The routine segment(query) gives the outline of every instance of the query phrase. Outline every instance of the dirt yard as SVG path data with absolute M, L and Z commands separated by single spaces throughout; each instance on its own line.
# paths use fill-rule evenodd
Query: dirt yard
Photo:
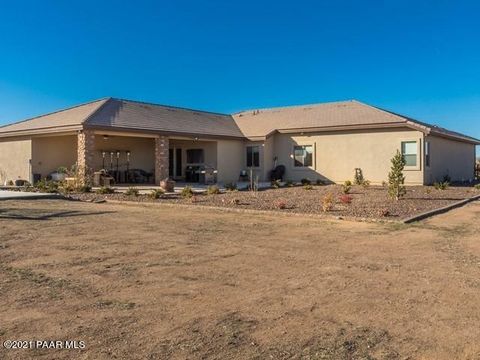
M 480 359 L 480 203 L 476 202 L 416 225 L 366 223 L 270 215 L 242 214 L 186 207 L 97 204 L 56 200 L 0 201 L 0 340 L 82 340 L 86 345 L 85 350 L 6 350 L 0 345 L 0 359 L 360 359 Z

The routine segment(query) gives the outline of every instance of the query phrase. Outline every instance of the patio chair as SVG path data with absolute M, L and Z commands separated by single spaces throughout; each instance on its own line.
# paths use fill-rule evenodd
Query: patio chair
M 285 173 L 285 166 L 283 165 L 279 165 L 274 168 L 274 169 L 270 171 L 270 180 L 273 181 L 279 180 L 282 181 Z

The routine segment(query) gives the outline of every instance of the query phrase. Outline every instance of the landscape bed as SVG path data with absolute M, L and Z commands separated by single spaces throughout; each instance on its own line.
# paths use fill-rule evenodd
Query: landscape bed
M 438 190 L 433 187 L 423 186 L 408 187 L 406 196 L 397 201 L 391 199 L 386 188 L 381 186 L 353 186 L 347 197 L 343 192 L 341 185 L 326 185 L 322 186 L 312 186 L 308 188 L 300 186 L 261 190 L 256 192 L 246 191 L 228 191 L 224 193 L 209 195 L 205 193 L 197 193 L 192 197 L 184 197 L 180 194 L 173 194 L 163 195 L 158 199 L 154 199 L 147 194 L 135 196 L 121 193 L 107 194 L 88 193 L 71 195 L 72 198 L 86 201 L 111 200 L 185 204 L 255 210 L 267 210 L 291 213 L 299 213 L 354 218 L 379 219 L 401 220 L 419 214 L 444 207 L 480 194 L 480 191 L 472 187 L 450 187 L 444 190 Z M 328 212 L 323 210 L 324 199 L 328 194 L 332 194 L 333 206 Z

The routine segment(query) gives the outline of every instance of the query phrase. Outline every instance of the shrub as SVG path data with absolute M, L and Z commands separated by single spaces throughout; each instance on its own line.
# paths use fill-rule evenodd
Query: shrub
M 274 202 L 274 206 L 279 209 L 283 209 L 282 210 L 287 208 L 287 204 L 285 200 L 277 200 Z
M 54 181 L 43 179 L 42 179 L 36 183 L 35 186 L 36 189 L 41 192 L 52 193 L 58 193 L 59 191 L 59 183 Z
M 58 167 L 56 171 L 57 171 L 57 173 L 63 174 L 67 174 L 68 170 L 66 167 L 62 166 Z
M 386 188 L 387 186 L 388 188 L 388 182 L 384 181 L 382 181 L 382 185 L 381 183 L 382 187 Z
M 212 185 L 207 187 L 207 194 L 209 195 L 220 194 L 220 190 L 218 186 L 216 185 Z
M 449 183 L 450 185 L 451 181 L 451 177 L 447 174 L 445 174 L 443 178 L 442 182 L 447 183 Z
M 82 185 L 80 186 L 76 189 L 76 190 L 81 193 L 87 193 L 91 192 L 92 189 L 91 186 L 87 185 Z
M 325 212 L 331 211 L 333 209 L 334 203 L 334 197 L 332 193 L 327 193 L 322 199 L 322 210 Z
M 480 190 L 480 184 L 477 184 L 473 187 L 477 190 Z
M 361 184 L 363 188 L 367 188 L 370 187 L 371 184 L 369 180 L 364 180 L 362 184 Z
M 190 198 L 194 196 L 194 193 L 191 187 L 189 186 L 187 186 L 183 188 L 181 192 L 181 196 L 185 198 Z
M 404 185 L 405 177 L 403 174 L 403 171 L 406 163 L 405 160 L 398 149 L 396 153 L 391 160 L 392 165 L 391 170 L 388 175 L 388 190 L 390 197 L 398 201 L 402 197 L 406 194 L 406 189 Z
M 114 193 L 114 189 L 110 187 L 103 186 L 96 190 L 97 195 L 98 194 L 112 194 Z
M 125 195 L 130 196 L 138 196 L 139 194 L 139 190 L 135 187 L 130 187 L 126 190 Z
M 308 178 L 305 178 L 301 179 L 301 184 L 304 185 L 311 185 L 311 180 L 308 179 Z
M 14 184 L 13 180 L 9 180 L 7 183 L 8 186 L 14 186 Z
M 307 184 L 302 187 L 306 190 L 313 190 L 313 186 L 311 184 Z
M 292 180 L 287 180 L 286 182 L 286 186 L 291 187 L 295 186 L 294 185 L 294 184 Z
M 278 180 L 275 180 L 271 181 L 271 187 L 274 188 L 279 188 L 281 184 L 280 185 L 280 180 L 276 179 Z
M 148 195 L 153 199 L 159 199 L 165 192 L 165 190 L 160 188 L 161 189 L 156 189 L 152 190 L 150 194 Z
M 350 193 L 352 187 L 351 182 L 347 180 L 347 182 L 346 180 L 342 186 L 342 191 L 345 195 L 346 194 Z
M 344 194 L 339 197 L 340 201 L 344 204 L 350 204 L 352 202 L 353 198 L 352 196 L 347 194 Z
M 324 180 L 319 178 L 319 179 L 316 180 L 316 185 L 318 186 L 325 185 L 325 181 Z
M 229 191 L 233 191 L 237 190 L 237 184 L 232 182 L 230 183 L 225 184 L 225 189 Z
M 239 205 L 241 203 L 240 199 L 236 198 L 235 198 L 231 200 L 231 204 L 234 205 Z
M 435 189 L 438 190 L 444 190 L 448 189 L 449 185 L 449 182 L 445 181 L 441 181 L 443 182 L 435 182 L 434 185 Z
M 387 209 L 382 209 L 379 211 L 379 215 L 382 217 L 386 217 L 390 215 L 390 211 Z

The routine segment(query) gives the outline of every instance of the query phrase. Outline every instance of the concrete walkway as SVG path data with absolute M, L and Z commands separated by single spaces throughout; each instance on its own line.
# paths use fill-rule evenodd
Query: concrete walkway
M 3 200 L 12 200 L 35 199 L 45 199 L 62 198 L 62 195 L 58 194 L 41 193 L 29 192 L 16 191 L 0 190 L 0 201 Z

